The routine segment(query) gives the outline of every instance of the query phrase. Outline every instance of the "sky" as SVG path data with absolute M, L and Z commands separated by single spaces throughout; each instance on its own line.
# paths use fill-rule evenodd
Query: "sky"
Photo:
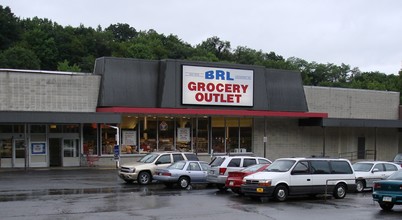
M 239 46 L 246 47 L 267 53 L 273 52 L 286 58 L 295 57 L 303 59 L 308 62 L 329 63 L 339 65 L 343 63 L 358 68 L 364 72 L 377 71 L 388 74 L 397 74 L 402 68 L 402 0 L 396 0 L 116 0 L 112 1 L 108 0 L 0 0 L 0 4 L 4 7 L 9 6 L 14 15 L 22 19 L 36 17 L 49 19 L 61 25 L 77 27 L 82 24 L 86 27 L 99 27 L 106 28 L 110 25 L 120 23 L 127 24 L 139 31 L 146 31 L 152 29 L 161 34 L 173 34 L 183 41 L 194 46 L 211 37 L 217 36 L 223 41 L 230 41 L 232 50 Z

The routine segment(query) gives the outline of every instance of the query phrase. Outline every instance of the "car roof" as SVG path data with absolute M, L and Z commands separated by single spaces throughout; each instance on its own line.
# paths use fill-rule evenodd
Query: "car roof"
M 279 158 L 276 160 L 298 160 L 296 161 L 301 160 L 333 160 L 338 161 L 336 160 L 341 161 L 349 161 L 348 159 L 342 158 L 335 158 L 319 157 L 289 157 L 287 158 Z

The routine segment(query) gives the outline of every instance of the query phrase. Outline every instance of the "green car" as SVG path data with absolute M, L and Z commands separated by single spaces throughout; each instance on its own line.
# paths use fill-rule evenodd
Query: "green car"
M 394 205 L 402 205 L 402 170 L 398 171 L 397 171 L 387 178 L 387 179 L 379 181 L 375 181 L 374 183 L 373 192 L 372 196 L 374 201 L 377 201 L 382 209 L 388 211 L 392 209 Z

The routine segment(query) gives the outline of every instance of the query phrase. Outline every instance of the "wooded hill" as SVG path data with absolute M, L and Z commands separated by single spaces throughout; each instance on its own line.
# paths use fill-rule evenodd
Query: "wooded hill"
M 324 63 L 309 62 L 301 58 L 293 57 L 286 58 L 273 52 L 266 52 L 242 46 L 232 48 L 229 41 L 222 40 L 214 35 L 194 46 L 182 41 L 178 36 L 159 34 L 156 30 L 139 31 L 127 24 L 112 24 L 106 28 L 99 26 L 96 29 L 82 25 L 78 27 L 66 26 L 64 27 L 46 18 L 36 18 L 21 19 L 12 13 L 11 8 L 0 6 L 0 68 L 71 71 L 82 72 L 93 72 L 95 58 L 107 56 L 157 60 L 164 59 L 179 59 L 186 60 L 259 65 L 269 68 L 295 70 L 301 72 L 304 85 L 324 86 L 378 90 L 396 91 L 400 92 L 402 88 L 401 71 L 396 75 L 378 72 L 361 72 L 358 67 L 352 67 L 347 64 L 336 65 L 332 63 Z

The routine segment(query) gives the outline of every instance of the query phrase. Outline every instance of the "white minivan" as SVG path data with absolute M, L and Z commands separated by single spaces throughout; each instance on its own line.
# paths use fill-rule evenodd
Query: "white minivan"
M 336 199 L 344 198 L 347 191 L 354 191 L 356 187 L 355 181 L 356 177 L 350 161 L 345 159 L 315 158 L 282 158 L 274 161 L 266 170 L 247 176 L 243 180 L 244 183 L 241 188 L 241 191 L 244 195 L 252 197 L 264 197 L 273 198 L 279 201 L 285 201 L 288 196 L 297 195 L 307 195 L 332 194 Z

